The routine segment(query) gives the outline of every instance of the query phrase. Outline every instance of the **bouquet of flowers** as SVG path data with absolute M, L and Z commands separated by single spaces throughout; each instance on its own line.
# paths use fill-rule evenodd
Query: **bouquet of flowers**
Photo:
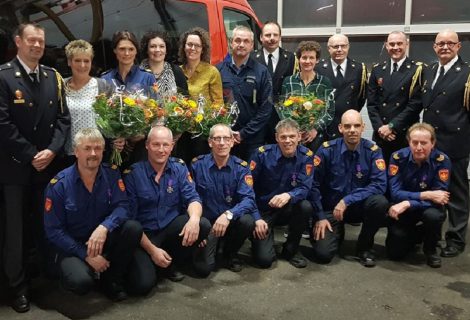
M 202 115 L 198 115 L 198 107 L 197 102 L 187 97 L 180 95 L 171 95 L 173 96 L 164 97 L 157 111 L 158 115 L 157 119 L 157 123 L 167 127 L 176 135 L 180 134 L 186 131 L 190 132 L 194 131 L 195 123 L 202 120 Z
M 332 99 L 327 96 L 323 99 L 321 99 L 313 93 L 310 93 L 302 95 L 297 95 L 293 94 L 285 97 L 284 100 L 275 105 L 275 108 L 281 120 L 282 119 L 291 118 L 299 124 L 301 131 L 308 131 L 314 128 L 317 123 L 324 120 L 329 117 L 328 113 Z
M 129 94 L 120 92 L 116 92 L 110 98 L 103 94 L 98 95 L 93 105 L 93 108 L 97 116 L 96 121 L 97 126 L 101 132 L 105 137 L 110 139 L 123 138 L 128 138 L 143 134 L 146 134 L 154 121 L 158 118 L 159 114 L 158 104 L 154 99 L 148 98 L 140 92 Z M 111 164 L 122 165 L 122 157 L 119 151 L 113 149 L 110 161 Z
M 224 124 L 230 127 L 235 123 L 238 117 L 239 111 L 238 107 L 237 102 L 231 103 L 233 104 L 208 103 L 204 97 L 200 96 L 198 100 L 198 115 L 202 121 L 197 122 L 197 124 L 193 133 L 193 137 L 202 136 L 206 138 L 209 137 L 210 128 L 216 124 Z

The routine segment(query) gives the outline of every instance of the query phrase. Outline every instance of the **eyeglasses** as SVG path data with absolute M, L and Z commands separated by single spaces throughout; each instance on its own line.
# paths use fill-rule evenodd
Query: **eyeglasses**
M 190 49 L 193 48 L 197 50 L 198 50 L 202 48 L 202 45 L 193 43 L 186 43 L 186 45 L 185 43 L 186 47 Z
M 233 137 L 211 137 L 210 139 L 215 142 L 219 143 L 230 142 L 232 141 Z
M 344 49 L 348 47 L 350 45 L 348 44 L 341 44 L 337 45 L 330 45 L 329 48 L 331 48 L 335 50 L 337 50 L 341 48 L 342 49 Z
M 435 45 L 439 48 L 443 48 L 447 45 L 448 48 L 451 49 L 457 44 L 460 42 L 446 42 L 442 41 L 442 42 L 435 43 Z

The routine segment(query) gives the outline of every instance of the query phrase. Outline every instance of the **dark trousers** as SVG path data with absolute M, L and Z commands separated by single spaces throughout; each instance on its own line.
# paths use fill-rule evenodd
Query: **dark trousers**
M 174 150 L 174 155 L 179 158 L 183 159 L 188 166 L 190 165 L 193 158 L 205 154 L 210 153 L 210 149 L 208 143 L 207 138 L 200 137 L 192 138 L 190 133 L 186 132 L 181 135 L 181 136 L 178 140 L 176 146 Z
M 450 200 L 447 206 L 449 221 L 449 226 L 445 236 L 447 244 L 458 248 L 462 250 L 465 248 L 466 240 L 465 242 L 469 216 L 469 188 L 467 168 L 469 164 L 469 157 L 458 159 L 451 159 L 452 168 L 451 172 L 449 189 L 450 195 Z
M 311 204 L 307 200 L 303 200 L 295 204 L 288 204 L 283 208 L 263 213 L 262 218 L 269 226 L 268 234 L 267 238 L 262 240 L 254 238 L 252 240 L 252 248 L 253 258 L 256 264 L 262 268 L 269 268 L 276 257 L 276 254 L 274 248 L 274 234 L 273 227 L 280 225 L 288 225 L 288 236 L 286 241 L 283 245 L 283 254 L 287 257 L 292 257 L 297 253 L 303 231 L 307 228 L 309 219 L 312 215 L 313 211 Z
M 374 238 L 379 228 L 386 225 L 386 216 L 389 204 L 386 198 L 382 195 L 373 195 L 361 202 L 352 205 L 347 208 L 343 217 L 343 221 L 338 221 L 333 217 L 332 210 L 326 213 L 328 219 L 333 229 L 333 233 L 327 230 L 325 234 L 325 238 L 317 241 L 313 240 L 313 236 L 311 236 L 311 242 L 315 257 L 321 263 L 329 263 L 338 251 L 341 243 L 344 237 L 344 222 L 353 223 L 362 222 L 362 227 L 358 239 L 356 249 L 358 253 L 371 250 L 374 243 Z
M 190 247 L 182 247 L 182 238 L 179 234 L 189 219 L 189 215 L 185 214 L 177 217 L 167 226 L 163 230 L 145 232 L 150 241 L 156 246 L 166 251 L 173 259 L 172 264 L 184 262 L 189 257 L 191 257 L 194 250 L 202 240 L 207 238 L 211 228 L 210 222 L 206 218 L 201 217 L 199 225 L 200 229 L 198 238 L 194 244 Z M 144 294 L 150 291 L 157 282 L 155 265 L 149 255 L 142 248 L 138 248 L 135 252 L 133 262 L 130 269 L 128 278 L 131 285 L 128 289 L 129 293 L 138 294 Z
M 398 135 L 395 140 L 391 141 L 386 141 L 379 137 L 377 133 L 375 133 L 373 137 L 374 140 L 377 144 L 382 150 L 382 152 L 383 158 L 388 166 L 390 159 L 390 158 L 393 152 L 397 151 L 403 148 L 408 146 L 408 144 L 405 136 L 403 135 Z
M 248 214 L 245 214 L 237 220 L 232 220 L 227 228 L 225 235 L 222 237 L 217 237 L 212 233 L 209 234 L 207 238 L 207 244 L 202 248 L 197 248 L 194 253 L 193 264 L 196 272 L 202 277 L 206 277 L 215 269 L 216 261 L 216 256 L 220 242 L 223 242 L 223 256 L 226 258 L 230 258 L 236 255 L 246 239 L 252 234 L 255 226 L 255 222 L 252 216 Z
M 125 283 L 125 278 L 134 255 L 134 252 L 139 245 L 142 235 L 142 228 L 139 222 L 129 220 L 121 227 L 108 234 L 105 245 L 103 249 L 103 255 L 110 263 L 110 267 L 104 272 L 100 274 L 99 278 L 104 281 L 114 282 L 128 286 L 132 286 L 132 283 Z M 59 256 L 59 267 L 61 283 L 64 289 L 69 290 L 80 295 L 88 293 L 92 288 L 94 284 L 94 280 L 98 278 L 98 276 L 90 266 L 86 262 L 75 256 L 63 257 Z
M 436 253 L 436 247 L 441 235 L 441 228 L 446 216 L 444 207 L 437 208 L 432 207 L 422 210 L 416 210 L 410 209 L 400 215 L 398 220 L 392 220 L 389 225 L 386 242 L 387 254 L 390 259 L 395 260 L 401 259 L 413 249 L 414 245 L 418 242 L 417 225 L 418 222 L 422 221 L 423 225 L 423 250 L 425 254 L 432 254 Z
M 259 147 L 263 145 L 263 143 L 262 142 L 256 143 L 249 143 L 245 141 L 242 141 L 242 143 L 237 145 L 233 148 L 233 150 L 232 154 L 237 156 L 238 157 L 243 160 L 248 161 L 251 159 L 253 152 L 255 152 Z

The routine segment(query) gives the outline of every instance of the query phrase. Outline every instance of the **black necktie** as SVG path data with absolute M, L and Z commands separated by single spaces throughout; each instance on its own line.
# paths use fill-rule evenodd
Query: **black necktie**
M 439 86 L 443 80 L 445 73 L 445 71 L 444 66 L 440 66 L 438 79 L 437 80 L 434 85 L 433 89 Z
M 337 71 L 336 75 L 336 79 L 340 81 L 338 82 L 342 82 L 344 78 L 342 73 L 341 71 L 342 69 L 340 65 L 337 65 L 336 70 Z
M 273 59 L 273 55 L 271 53 L 269 54 L 268 55 L 268 63 L 267 67 L 269 72 L 271 75 L 272 76 L 274 72 L 272 57 Z
M 29 75 L 31 80 L 33 84 L 37 84 L 38 83 L 37 78 L 37 73 L 35 72 L 30 72 Z
M 398 65 L 395 61 L 393 64 L 393 69 L 392 74 L 396 72 L 397 72 L 398 68 Z

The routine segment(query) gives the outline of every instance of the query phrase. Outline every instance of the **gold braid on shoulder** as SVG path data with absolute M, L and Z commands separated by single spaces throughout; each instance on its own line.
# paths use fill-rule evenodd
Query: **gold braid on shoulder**
M 367 75 L 367 71 L 366 67 L 364 63 L 361 63 L 362 67 L 361 84 L 360 89 L 358 95 L 358 97 L 365 97 L 366 93 L 366 89 Z
M 470 111 L 470 72 L 469 75 L 465 84 L 464 98 L 463 105 L 467 110 L 468 111 Z
M 411 98 L 414 88 L 418 82 L 419 81 L 420 86 L 421 84 L 421 77 L 423 66 L 424 65 L 420 62 L 416 62 L 417 68 L 412 78 L 412 82 L 411 82 L 409 94 L 409 98 Z
M 64 113 L 63 102 L 62 89 L 63 83 L 63 79 L 59 72 L 58 71 L 54 69 L 56 75 L 58 92 L 58 99 L 60 103 L 60 107 L 62 115 Z

